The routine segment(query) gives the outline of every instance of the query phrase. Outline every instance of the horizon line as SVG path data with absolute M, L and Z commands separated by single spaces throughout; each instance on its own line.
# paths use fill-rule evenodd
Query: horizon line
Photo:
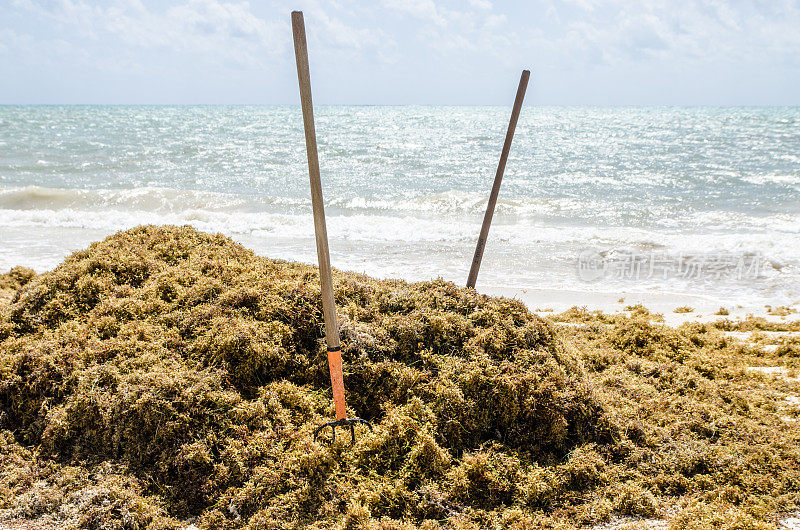
M 0 103 L 0 107 L 148 107 L 300 107 L 299 103 L 288 104 L 284 103 Z M 524 106 L 544 108 L 554 107 L 565 108 L 681 108 L 800 108 L 800 104 L 737 104 L 728 105 L 710 104 L 540 104 L 532 103 Z M 356 103 L 323 103 L 314 105 L 314 107 L 489 107 L 510 108 L 512 104 L 450 104 L 428 103 L 392 103 L 378 104 Z

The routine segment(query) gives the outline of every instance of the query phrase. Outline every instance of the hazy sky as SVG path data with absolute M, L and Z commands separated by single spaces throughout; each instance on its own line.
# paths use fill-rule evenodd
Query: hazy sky
M 800 0 L 607 0 L 293 0 L 173 0 L 0 0 L 0 103 L 221 103 L 296 104 L 298 100 L 289 11 L 304 9 L 309 42 L 315 103 L 408 104 L 510 104 L 522 68 L 532 69 L 529 104 L 571 104 L 800 105 Z

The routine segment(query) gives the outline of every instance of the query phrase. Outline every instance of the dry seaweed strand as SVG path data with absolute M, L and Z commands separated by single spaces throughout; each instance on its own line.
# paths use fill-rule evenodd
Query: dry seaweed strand
M 312 428 L 331 412 L 318 275 L 315 267 L 261 258 L 224 236 L 199 233 L 190 227 L 141 227 L 121 232 L 70 256 L 57 268 L 20 285 L 0 318 L 1 515 L 6 518 L 45 517 L 77 528 L 174 528 L 189 517 L 205 528 L 386 528 L 579 527 L 604 521 L 616 513 L 659 518 L 670 514 L 675 527 L 763 528 L 775 523 L 775 513 L 796 509 L 800 485 L 800 434 L 786 417 L 798 414 L 783 403 L 798 387 L 745 369 L 769 363 L 798 369 L 795 344 L 770 352 L 733 341 L 714 325 L 694 324 L 668 329 L 643 309 L 635 308 L 630 316 L 594 314 L 576 309 L 556 317 L 571 326 L 554 325 L 530 313 L 519 301 L 485 296 L 443 281 L 408 283 L 334 271 L 335 302 L 340 309 L 344 366 L 351 395 L 349 413 L 376 419 L 375 433 L 364 435 L 351 450 L 347 439 L 330 446 L 312 442 Z
M 7 273 L 0 273 L 0 308 L 10 302 L 16 291 L 26 284 L 35 276 L 35 272 L 30 268 L 18 266 L 13 268 Z

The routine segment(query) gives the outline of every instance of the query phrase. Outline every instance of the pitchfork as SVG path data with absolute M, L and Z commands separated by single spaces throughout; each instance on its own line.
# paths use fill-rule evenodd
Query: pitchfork
M 355 442 L 355 424 L 360 423 L 366 425 L 372 432 L 372 426 L 368 421 L 358 418 L 347 418 L 344 389 L 340 342 L 332 284 L 330 261 L 319 165 L 313 111 L 308 56 L 303 13 L 295 10 L 292 14 L 292 23 L 302 111 L 304 123 L 307 155 L 311 188 L 311 193 L 322 298 L 328 361 L 335 407 L 336 420 L 323 424 L 314 431 L 314 441 L 324 427 L 331 427 L 333 434 L 333 442 L 335 442 L 335 429 L 339 426 L 349 426 L 351 434 L 351 443 Z

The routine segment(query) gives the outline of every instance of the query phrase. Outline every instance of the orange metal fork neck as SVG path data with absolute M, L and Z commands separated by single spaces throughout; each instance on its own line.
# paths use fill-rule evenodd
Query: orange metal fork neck
M 332 348 L 328 346 L 328 361 L 334 401 L 336 420 L 344 420 L 346 417 L 346 405 L 345 401 L 343 377 L 341 353 L 340 347 Z

